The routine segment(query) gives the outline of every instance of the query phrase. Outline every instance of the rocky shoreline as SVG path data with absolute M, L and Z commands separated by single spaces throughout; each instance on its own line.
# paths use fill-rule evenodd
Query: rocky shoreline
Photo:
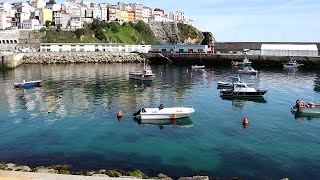
M 173 179 L 163 173 L 159 173 L 156 177 L 152 176 L 149 176 L 138 169 L 132 171 L 116 170 L 109 170 L 103 169 L 95 171 L 94 170 L 90 171 L 85 170 L 81 171 L 72 171 L 71 169 L 71 165 L 64 164 L 60 165 L 54 165 L 46 167 L 42 166 L 31 168 L 29 166 L 23 165 L 19 165 L 11 163 L 0 162 L 0 170 L 11 171 L 28 172 L 54 174 L 76 175 L 88 176 L 101 177 L 106 177 L 104 178 L 113 177 L 125 178 L 136 179 L 154 179 L 171 180 Z M 195 176 L 191 177 L 182 177 L 178 179 L 180 180 L 209 180 L 209 176 Z
M 23 63 L 26 64 L 55 64 L 78 63 L 140 63 L 145 61 L 146 59 L 140 56 L 139 54 L 135 53 L 119 53 L 97 52 L 38 52 L 36 53 L 26 53 L 23 57 Z

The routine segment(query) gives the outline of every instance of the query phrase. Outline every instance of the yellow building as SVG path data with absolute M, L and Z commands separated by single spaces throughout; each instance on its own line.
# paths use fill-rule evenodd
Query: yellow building
M 127 12 L 128 14 L 128 21 L 130 22 L 134 22 L 135 18 L 135 12 L 133 11 L 129 11 Z
M 128 20 L 128 11 L 124 10 L 121 10 L 121 19 L 125 22 L 129 21 Z
M 53 14 L 52 10 L 48 9 L 43 9 L 40 11 L 40 15 L 39 18 L 40 24 L 43 24 L 44 25 L 47 20 L 49 21 L 53 21 Z

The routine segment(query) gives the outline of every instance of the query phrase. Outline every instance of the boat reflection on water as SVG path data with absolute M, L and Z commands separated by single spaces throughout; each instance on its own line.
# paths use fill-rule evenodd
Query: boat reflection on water
M 294 67 L 283 67 L 284 74 L 293 75 L 294 75 L 298 72 L 298 68 Z
M 154 120 L 142 120 L 138 118 L 134 118 L 135 121 L 140 125 L 158 125 L 160 129 L 163 129 L 165 127 L 174 126 L 187 127 L 191 127 L 193 124 L 192 120 L 190 118 L 172 119 Z
M 130 83 L 132 83 L 136 85 L 142 85 L 149 86 L 149 88 L 152 84 L 152 81 L 141 81 L 143 80 L 130 79 Z
M 255 103 L 267 103 L 267 100 L 263 97 L 222 97 L 220 98 L 224 100 L 228 100 L 232 101 L 232 107 L 235 109 L 242 109 L 247 105 Z

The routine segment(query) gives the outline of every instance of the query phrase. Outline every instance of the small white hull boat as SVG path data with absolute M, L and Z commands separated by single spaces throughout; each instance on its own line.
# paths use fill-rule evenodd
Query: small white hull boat
M 247 67 L 247 68 L 242 69 L 244 70 L 237 70 L 243 74 L 252 75 L 257 75 L 258 71 L 254 69 L 251 67 Z
M 30 88 L 37 87 L 41 87 L 40 82 L 41 84 L 41 80 L 33 81 L 27 81 L 23 80 L 23 82 L 17 83 L 12 84 L 14 85 L 14 88 Z
M 283 67 L 286 68 L 297 68 L 302 66 L 305 64 L 300 64 L 296 61 L 295 60 L 291 60 L 289 61 L 285 64 L 283 64 Z
M 206 67 L 203 65 L 192 65 L 191 68 L 194 69 L 204 69 Z
M 242 81 L 239 76 L 232 76 L 231 74 L 230 79 L 231 77 L 231 81 L 219 81 L 217 82 L 218 88 L 232 88 L 234 83 L 238 82 L 242 82 Z
M 145 71 L 130 72 L 129 74 L 129 78 L 132 79 L 144 81 L 151 81 L 156 77 L 155 74 L 153 74 L 151 70 L 147 69 L 143 70 Z
M 224 87 L 228 88 L 232 88 L 233 86 L 233 82 L 219 81 L 217 83 L 218 87 L 223 88 Z
M 190 116 L 190 114 L 195 112 L 194 108 L 190 107 L 179 107 L 163 108 L 161 105 L 157 108 L 142 108 L 135 113 L 133 113 L 134 116 L 139 119 L 144 120 L 148 119 L 149 120 L 153 120 L 170 119 L 174 119 L 185 118 Z

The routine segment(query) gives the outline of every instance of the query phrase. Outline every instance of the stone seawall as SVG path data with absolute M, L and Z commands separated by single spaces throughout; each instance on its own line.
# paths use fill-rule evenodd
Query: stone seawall
M 95 52 L 38 52 L 36 53 L 26 53 L 23 58 L 23 63 L 26 64 L 53 64 L 76 63 L 137 63 L 144 62 L 145 58 L 141 57 L 139 54 L 133 53 L 117 53 Z

